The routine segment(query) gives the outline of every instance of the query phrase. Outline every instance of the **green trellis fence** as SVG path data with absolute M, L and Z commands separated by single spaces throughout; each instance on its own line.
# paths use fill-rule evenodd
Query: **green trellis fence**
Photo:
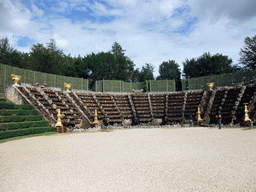
M 64 83 L 71 83 L 71 89 L 84 90 L 88 90 L 88 79 L 77 78 L 65 76 L 51 74 L 34 71 L 19 68 L 7 65 L 0 64 L 0 93 L 4 93 L 7 85 L 13 84 L 11 76 L 11 74 L 20 75 L 21 77 L 20 83 L 25 83 L 30 84 L 36 87 L 36 83 L 42 84 L 46 84 L 47 87 L 58 87 L 62 89 L 63 90 L 65 90 Z
M 231 86 L 240 83 L 242 83 L 246 85 L 256 82 L 256 70 L 249 70 L 247 71 L 238 72 L 234 73 L 222 74 L 218 75 L 206 76 L 195 78 L 186 79 L 182 79 L 182 90 L 188 90 L 203 89 L 207 89 L 207 83 L 214 82 L 214 87 L 223 86 Z

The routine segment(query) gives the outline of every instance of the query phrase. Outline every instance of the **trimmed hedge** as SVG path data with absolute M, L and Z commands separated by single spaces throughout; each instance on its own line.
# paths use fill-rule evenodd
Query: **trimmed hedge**
M 3 101 L 0 101 L 0 109 L 17 109 L 16 105 L 12 103 L 8 103 Z
M 4 131 L 11 130 L 27 128 L 34 127 L 48 127 L 50 126 L 49 121 L 45 120 L 41 120 L 43 121 L 29 121 L 25 122 L 11 123 L 6 123 L 0 124 L 0 131 Z
M 0 101 L 0 109 L 15 109 L 28 110 L 32 110 L 34 109 L 33 105 L 27 104 L 18 105 L 11 103 L 9 103 L 5 101 Z
M 2 139 L 6 139 L 12 137 L 22 136 L 24 135 L 35 134 L 40 133 L 53 131 L 53 128 L 51 127 L 31 127 L 33 128 L 23 129 L 14 130 L 4 131 L 0 131 L 0 140 Z
M 10 116 L 14 114 L 21 115 L 39 115 L 39 112 L 36 110 L 20 110 L 22 109 L 14 110 L 10 109 L 10 110 L 3 109 L 0 111 L 0 115 L 5 116 Z
M 3 102 L 1 101 L 6 102 L 6 99 L 4 98 L 0 98 L 0 102 Z
M 11 116 L 0 116 L 0 123 L 12 122 L 16 122 L 29 121 L 39 121 L 43 120 L 43 117 L 40 115 L 35 115 L 23 116 L 19 116 L 15 114 Z
M 24 104 L 20 105 L 16 105 L 18 109 L 27 110 L 33 110 L 34 109 L 33 105 L 27 104 Z

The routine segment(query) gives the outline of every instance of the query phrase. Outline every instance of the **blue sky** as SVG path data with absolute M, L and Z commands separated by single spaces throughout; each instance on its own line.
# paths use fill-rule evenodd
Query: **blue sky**
M 110 51 L 113 43 L 118 42 L 126 52 L 124 53 L 135 63 L 137 68 L 141 68 L 146 63 L 150 63 L 155 66 L 154 76 L 158 76 L 158 67 L 163 61 L 174 60 L 179 63 L 182 70 L 182 63 L 185 59 L 195 58 L 200 56 L 207 51 L 213 54 L 220 53 L 224 55 L 228 55 L 232 59 L 234 64 L 238 63 L 240 48 L 244 47 L 244 39 L 246 36 L 253 37 L 256 33 L 256 4 L 255 0 L 249 0 L 245 1 L 237 0 L 233 0 L 231 4 L 224 0 L 210 0 L 206 1 L 196 0 L 92 0 L 61 0 L 57 1 L 45 0 L 0 0 L 0 37 L 7 36 L 15 49 L 25 52 L 29 52 L 33 44 L 41 43 L 45 45 L 51 39 L 55 39 L 58 47 L 66 54 L 70 54 L 73 56 L 79 55 L 83 56 L 93 52 Z

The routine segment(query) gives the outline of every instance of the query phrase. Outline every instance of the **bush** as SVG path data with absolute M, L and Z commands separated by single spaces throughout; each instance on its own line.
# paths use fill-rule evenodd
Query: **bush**
M 23 104 L 21 105 L 17 105 L 17 108 L 24 110 L 33 110 L 34 109 L 33 105 L 27 104 Z
M 24 116 L 20 116 L 16 114 L 13 114 L 11 117 L 11 122 L 20 122 L 24 121 L 25 117 Z
M 22 136 L 24 135 L 35 134 L 40 133 L 53 131 L 53 128 L 51 127 L 35 127 L 31 128 L 25 129 L 12 130 L 4 131 L 0 131 L 0 140 L 2 139 L 6 139 L 12 137 Z
M 39 112 L 36 110 L 20 110 L 22 109 L 14 110 L 9 110 L 3 109 L 0 111 L 0 115 L 5 116 L 10 116 L 14 114 L 21 115 L 39 115 Z
M 11 103 L 3 102 L 5 101 L 0 101 L 0 109 L 16 109 L 17 108 L 15 104 Z
M 8 123 L 0 124 L 0 131 L 5 131 L 10 130 L 21 129 L 33 127 L 48 127 L 50 126 L 49 121 L 45 120 L 41 120 L 43 121 L 30 121 L 24 122 L 12 123 Z
M 1 101 L 6 102 L 6 99 L 4 98 L 0 98 L 0 102 L 3 102 Z
M 10 122 L 11 121 L 11 117 L 9 116 L 0 116 L 0 123 Z

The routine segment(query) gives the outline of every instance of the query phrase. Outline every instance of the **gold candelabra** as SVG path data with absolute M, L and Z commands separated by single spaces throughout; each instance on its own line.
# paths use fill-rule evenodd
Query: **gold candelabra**
M 11 74 L 12 80 L 16 86 L 18 84 L 21 78 L 20 74 L 19 76 L 17 75 Z
M 201 114 L 200 116 L 201 113 L 200 110 L 200 107 L 198 107 L 198 122 L 203 121 L 201 118 Z
M 56 122 L 55 127 L 63 127 L 62 123 L 61 122 L 61 118 L 60 109 L 58 109 L 58 111 L 57 118 L 58 116 L 57 123 Z
M 93 125 L 95 125 L 99 126 L 98 116 L 97 112 L 97 108 L 95 108 L 95 113 Z
M 244 109 L 245 115 L 244 122 L 251 121 L 251 119 L 249 119 L 248 111 L 247 106 L 248 103 L 244 103 L 245 107 L 245 111 Z

